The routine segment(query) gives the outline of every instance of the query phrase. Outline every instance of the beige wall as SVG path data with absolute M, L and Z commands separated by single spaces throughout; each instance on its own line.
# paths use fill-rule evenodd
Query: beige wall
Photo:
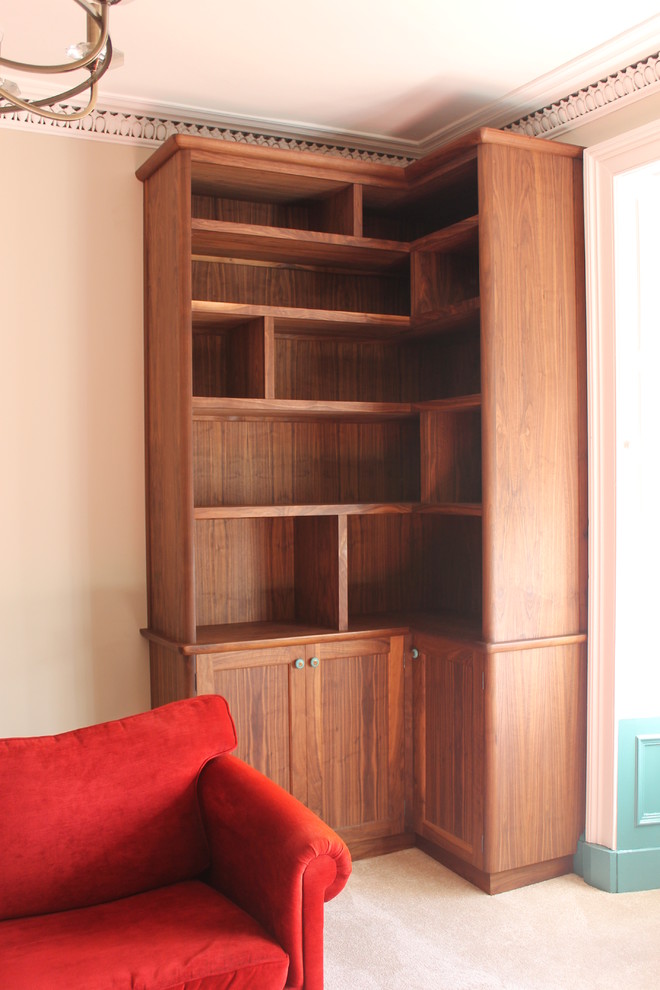
M 142 190 L 133 172 L 149 153 L 144 148 L 0 128 L 0 176 L 3 191 L 0 266 L 0 736 L 50 733 L 149 708 L 148 654 L 138 630 L 146 621 L 144 514 L 142 300 Z

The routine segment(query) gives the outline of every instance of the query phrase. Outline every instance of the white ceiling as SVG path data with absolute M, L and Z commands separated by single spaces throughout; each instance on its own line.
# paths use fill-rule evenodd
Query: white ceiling
M 502 126 L 660 49 L 660 17 L 657 0 L 581 3 L 577 0 L 554 0 L 545 6 L 526 0 L 462 0 L 275 0 L 123 0 L 110 10 L 112 44 L 125 52 L 125 65 L 108 73 L 102 81 L 99 104 L 172 111 L 268 128 L 274 133 L 298 132 L 414 151 L 484 123 Z M 0 31 L 5 31 L 2 52 L 6 57 L 32 61 L 61 61 L 65 46 L 84 37 L 84 12 L 71 0 L 0 0 Z M 13 75 L 26 94 L 35 95 L 34 81 Z M 54 77 L 39 77 L 42 95 L 54 92 L 45 88 Z

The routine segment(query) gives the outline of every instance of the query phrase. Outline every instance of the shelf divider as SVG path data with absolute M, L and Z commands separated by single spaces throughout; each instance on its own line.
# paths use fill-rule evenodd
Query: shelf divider
M 347 629 L 348 619 L 347 574 L 347 522 L 345 516 L 300 516 L 295 521 L 294 580 L 295 584 L 296 618 L 303 623 L 316 624 L 341 631 Z

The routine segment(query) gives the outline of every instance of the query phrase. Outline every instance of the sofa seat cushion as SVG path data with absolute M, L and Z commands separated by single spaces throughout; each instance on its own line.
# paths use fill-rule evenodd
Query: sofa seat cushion
M 289 958 L 279 945 L 248 915 L 210 887 L 200 881 L 188 881 L 105 904 L 48 915 L 0 922 L 1 985 L 16 990 L 226 990 L 282 990 L 286 983 Z

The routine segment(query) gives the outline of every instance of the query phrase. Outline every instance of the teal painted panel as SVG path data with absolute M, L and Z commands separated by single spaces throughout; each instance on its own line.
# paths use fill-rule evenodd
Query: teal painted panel
M 621 851 L 660 849 L 660 717 L 654 718 L 620 720 L 619 725 L 618 770 L 617 849 Z
M 637 767 L 636 790 L 636 822 L 638 826 L 660 824 L 660 734 L 636 735 L 636 761 Z

